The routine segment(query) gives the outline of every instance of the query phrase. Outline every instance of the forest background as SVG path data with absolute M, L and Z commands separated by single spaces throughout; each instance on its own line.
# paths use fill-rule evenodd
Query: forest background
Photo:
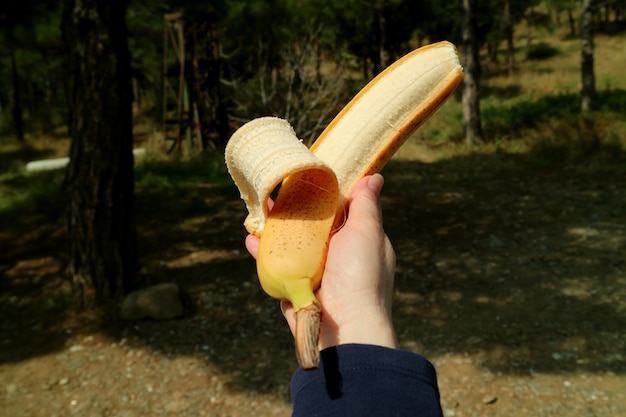
M 39 136 L 65 131 L 73 139 L 65 184 L 69 199 L 68 229 L 71 273 L 79 304 L 92 305 L 121 296 L 139 285 L 135 226 L 132 142 L 160 132 L 169 152 L 221 150 L 234 129 L 250 118 L 270 114 L 288 119 L 300 137 L 310 144 L 338 111 L 367 81 L 403 54 L 423 44 L 445 39 L 459 45 L 465 76 L 462 91 L 463 132 L 444 132 L 445 139 L 473 144 L 485 141 L 480 107 L 482 75 L 505 71 L 513 79 L 520 58 L 539 62 L 559 53 L 553 45 L 535 40 L 537 32 L 552 33 L 567 26 L 568 37 L 581 36 L 581 111 L 614 107 L 615 94 L 610 90 L 597 100 L 593 50 L 594 31 L 618 34 L 623 24 L 623 1 L 501 1 L 448 3 L 383 0 L 370 2 L 345 1 L 329 4 L 320 1 L 176 3 L 141 2 L 113 4 L 38 1 L 14 7 L 5 6 L 0 15 L 3 26 L 1 47 L 6 53 L 0 75 L 0 114 L 4 127 L 25 147 L 27 134 Z M 522 46 L 514 31 L 522 24 L 524 28 Z M 95 216 L 85 216 L 84 207 L 94 207 Z
M 464 49 L 462 3 L 412 2 L 398 0 L 329 2 L 309 0 L 241 2 L 236 1 L 192 2 L 130 2 L 126 17 L 131 64 L 134 103 L 137 114 L 134 130 L 149 132 L 141 123 L 148 120 L 160 127 L 168 99 L 166 88 L 178 89 L 177 77 L 184 71 L 188 84 L 188 100 L 198 104 L 208 141 L 223 145 L 228 137 L 228 127 L 219 124 L 240 123 L 262 114 L 276 114 L 289 118 L 304 139 L 311 141 L 345 102 L 372 77 L 405 53 L 421 45 L 446 39 Z M 68 67 L 61 27 L 62 11 L 58 2 L 48 0 L 30 2 L 0 11 L 3 64 L 0 70 L 0 113 L 5 133 L 11 132 L 20 142 L 27 135 L 63 128 L 68 117 L 67 75 Z M 519 59 L 542 60 L 559 52 L 538 38 L 543 34 L 561 30 L 571 37 L 581 37 L 583 5 L 594 11 L 594 31 L 606 34 L 618 34 L 622 30 L 625 5 L 619 0 L 584 2 L 569 0 L 524 1 L 496 0 L 472 3 L 472 31 L 478 48 L 484 48 L 483 67 L 488 75 L 505 69 L 512 77 Z M 211 115 L 212 106 L 221 105 L 222 100 L 225 114 Z M 179 64 L 178 46 L 187 67 Z M 193 91 L 198 84 L 206 91 Z

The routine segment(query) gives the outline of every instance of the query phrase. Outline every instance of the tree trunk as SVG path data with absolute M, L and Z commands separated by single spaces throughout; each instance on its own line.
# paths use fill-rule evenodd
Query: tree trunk
M 507 44 L 507 67 L 509 76 L 513 76 L 515 71 L 515 58 L 514 35 L 514 28 L 510 8 L 510 0 L 504 0 L 504 28 L 506 36 Z
M 63 35 L 68 53 L 67 84 L 70 116 L 69 129 L 71 137 L 70 161 L 66 174 L 65 184 L 68 201 L 67 223 L 70 257 L 70 271 L 77 300 L 81 306 L 92 307 L 117 298 L 137 286 L 137 262 L 132 141 L 132 95 L 130 65 L 125 18 L 128 1 L 86 0 L 63 0 Z
M 570 29 L 570 36 L 574 37 L 575 35 L 576 37 L 576 24 L 574 16 L 571 7 L 568 7 L 567 10 L 568 18 Z
M 529 52 L 532 42 L 533 35 L 534 17 L 534 8 L 531 6 L 526 13 L 527 29 L 527 43 L 526 47 Z
M 490 64 L 497 65 L 498 63 L 498 41 L 492 41 L 487 44 L 487 48 L 488 50 L 487 54 L 489 61 Z
M 11 54 L 11 75 L 12 83 L 11 98 L 13 123 L 17 140 L 21 143 L 25 143 L 24 126 L 20 90 L 20 84 L 14 50 Z
M 389 5 L 389 0 L 383 0 L 379 6 L 378 11 L 378 22 L 380 35 L 379 38 L 379 53 L 380 71 L 384 70 L 390 63 L 391 57 L 389 49 L 388 34 L 389 29 L 388 25 Z
M 210 132 L 205 132 L 205 136 L 210 137 L 214 145 L 218 149 L 223 150 L 228 140 L 228 118 L 226 106 L 222 96 L 220 85 L 221 65 L 219 52 L 218 23 L 218 14 L 212 9 L 209 14 L 208 24 L 210 25 L 210 35 L 209 44 L 207 48 L 210 52 L 210 57 L 212 61 L 208 67 L 205 75 L 203 87 L 205 91 L 205 97 L 202 103 L 205 109 L 204 111 L 205 115 L 210 108 Z M 204 149 L 208 148 L 204 143 Z
M 596 97 L 595 83 L 594 64 L 593 19 L 595 8 L 595 0 L 583 0 L 582 16 L 581 23 L 581 34 L 582 44 L 581 53 L 582 99 L 581 108 L 583 112 L 587 112 L 593 109 Z
M 608 2 L 604 4 L 602 18 L 602 30 L 605 34 L 609 29 L 610 23 L 610 3 L 609 5 Z
M 479 54 L 476 36 L 476 29 L 475 17 L 473 12 L 474 0 L 463 0 L 463 64 L 465 76 L 463 81 L 462 96 L 463 116 L 465 132 L 465 142 L 468 144 L 475 144 L 483 141 L 483 137 L 479 103 L 479 89 L 480 67 Z
M 364 45 L 361 49 L 362 49 L 362 56 L 361 67 L 363 79 L 367 80 L 370 76 L 369 65 L 369 61 L 367 49 Z

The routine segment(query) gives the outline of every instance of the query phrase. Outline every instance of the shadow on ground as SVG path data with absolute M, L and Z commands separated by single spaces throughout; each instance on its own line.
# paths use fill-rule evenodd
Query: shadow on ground
M 626 338 L 623 331 L 626 325 L 626 184 L 623 173 L 582 172 L 573 166 L 534 167 L 531 155 L 503 155 L 490 157 L 472 156 L 452 162 L 426 166 L 407 162 L 395 162 L 388 169 L 384 205 L 386 228 L 398 252 L 396 319 L 401 341 L 431 355 L 449 352 L 479 353 L 482 366 L 505 373 L 616 372 L 626 372 Z M 501 166 L 505 172 L 498 175 L 498 169 L 482 171 L 480 166 Z
M 498 154 L 461 156 L 430 164 L 393 160 L 385 170 L 386 182 L 383 205 L 386 227 L 398 254 L 395 318 L 401 347 L 433 356 L 450 353 L 478 354 L 483 367 L 505 373 L 626 372 L 626 337 L 623 331 L 626 321 L 626 154 L 611 152 L 606 165 L 589 154 L 587 159 L 540 163 L 537 151 L 526 154 Z M 188 296 L 188 316 L 174 321 L 107 322 L 72 311 L 64 275 L 65 259 L 62 227 L 51 218 L 60 219 L 60 212 L 47 213 L 48 221 L 37 225 L 27 222 L 32 213 L 3 212 L 3 224 L 9 224 L 11 218 L 19 219 L 0 235 L 0 310 L 2 314 L 0 363 L 14 362 L 65 349 L 71 334 L 100 330 L 113 340 L 124 338 L 131 346 L 146 347 L 173 356 L 199 355 L 233 376 L 233 388 L 265 393 L 285 384 L 295 366 L 292 341 L 276 303 L 262 293 L 256 281 L 253 263 L 243 248 L 245 210 L 232 183 L 224 179 L 162 188 L 145 186 L 138 191 L 138 201 L 142 273 L 149 282 L 177 282 Z

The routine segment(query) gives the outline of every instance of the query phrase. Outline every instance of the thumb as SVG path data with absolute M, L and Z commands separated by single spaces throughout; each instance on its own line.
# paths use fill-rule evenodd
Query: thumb
M 295 338 L 295 329 L 296 325 L 294 309 L 292 304 L 287 300 L 280 300 L 280 306 L 281 310 L 289 326 L 292 333 Z
M 349 213 L 348 219 L 346 225 L 350 223 L 354 223 L 358 224 L 367 220 L 374 220 L 379 223 L 382 223 L 382 213 L 380 201 L 380 194 L 384 184 L 384 178 L 379 173 L 365 177 L 356 184 L 352 191 L 348 207 Z

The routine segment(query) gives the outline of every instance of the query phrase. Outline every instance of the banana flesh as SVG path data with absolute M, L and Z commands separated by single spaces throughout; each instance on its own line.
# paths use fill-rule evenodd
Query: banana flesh
M 380 171 L 406 139 L 449 97 L 462 80 L 463 74 L 455 48 L 450 42 L 440 42 L 419 49 L 405 56 L 372 80 L 333 120 L 309 150 L 297 137 L 288 122 L 277 118 L 268 117 L 252 120 L 235 132 L 226 148 L 226 164 L 250 213 L 243 224 L 249 232 L 260 237 L 257 270 L 262 287 L 271 297 L 291 300 L 296 312 L 296 352 L 300 365 L 305 368 L 316 367 L 319 355 L 316 347 L 321 309 L 313 292 L 319 287 L 324 267 L 333 221 L 340 218 L 352 188 L 363 176 Z M 282 183 L 273 211 L 268 214 L 267 201 L 274 189 Z
M 315 169 L 326 171 L 332 173 L 332 169 L 326 164 L 312 154 L 306 146 L 299 140 L 290 124 L 285 120 L 274 117 L 263 117 L 252 120 L 241 127 L 232 135 L 225 149 L 225 157 L 228 170 L 240 192 L 249 213 L 244 222 L 244 226 L 248 232 L 260 237 L 263 231 L 268 215 L 267 201 L 273 191 L 288 175 L 301 171 Z
M 322 133 L 312 146 L 311 151 L 332 168 L 337 176 L 340 189 L 339 212 L 349 196 L 352 188 L 363 176 L 379 172 L 407 138 L 433 114 L 463 80 L 463 72 L 454 45 L 444 41 L 420 48 L 406 55 L 381 73 L 357 94 L 343 109 Z

